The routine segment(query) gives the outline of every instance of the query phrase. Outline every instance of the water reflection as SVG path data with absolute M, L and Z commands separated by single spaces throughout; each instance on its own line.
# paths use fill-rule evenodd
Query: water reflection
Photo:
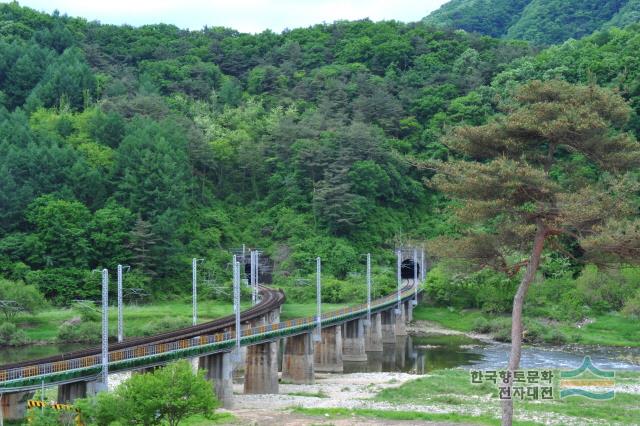
M 449 336 L 445 339 L 440 336 L 419 337 L 405 336 L 398 336 L 395 344 L 383 344 L 383 352 L 367 352 L 368 362 L 344 362 L 344 373 L 367 372 L 405 372 L 417 374 L 424 374 L 429 371 L 438 369 L 472 365 L 482 360 L 483 356 L 472 349 L 468 344 L 482 345 L 481 342 L 466 338 L 461 339 L 457 336 Z
M 476 340 L 462 335 L 431 335 L 429 336 L 402 336 L 397 338 L 395 344 L 383 344 L 383 352 L 367 352 L 368 360 L 364 362 L 344 362 L 344 373 L 367 372 L 404 372 L 416 374 L 424 374 L 434 370 L 461 367 L 485 369 L 490 368 L 506 368 L 510 346 L 506 344 Z M 640 370 L 640 366 L 637 361 L 640 357 L 640 349 L 619 348 L 541 347 L 524 347 L 522 354 L 521 368 L 574 368 L 580 365 L 585 355 L 590 355 L 595 365 L 606 370 Z
M 87 345 L 81 344 L 49 344 L 45 345 L 32 345 L 17 347 L 8 347 L 0 349 L 0 365 L 52 356 L 58 354 L 82 349 L 87 347 Z

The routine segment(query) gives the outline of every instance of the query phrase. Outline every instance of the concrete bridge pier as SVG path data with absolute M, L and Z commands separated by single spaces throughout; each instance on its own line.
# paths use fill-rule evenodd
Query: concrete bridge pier
M 409 338 L 407 335 L 397 335 L 397 342 L 395 348 L 396 355 L 395 358 L 397 367 L 401 370 L 405 369 L 406 364 L 407 352 L 407 346 Z
M 413 321 L 413 310 L 414 306 L 413 303 L 414 299 L 412 299 L 405 302 L 405 305 L 406 323 L 409 323 Z
M 398 304 L 400 305 L 396 305 L 396 308 L 399 308 L 400 313 L 395 315 L 395 332 L 396 336 L 404 336 L 408 335 L 406 328 L 406 317 L 405 304 L 403 303 Z
M 365 328 L 365 348 L 366 352 L 381 352 L 383 349 L 382 326 L 381 313 L 376 313 L 371 315 L 371 319 L 370 323 Z
M 100 382 L 96 381 L 80 381 L 64 384 L 58 386 L 58 394 L 57 399 L 58 403 L 72 403 L 77 399 L 95 395 L 95 394 L 104 389 L 104 385 Z
M 343 363 L 343 350 L 342 327 L 339 325 L 323 328 L 321 332 L 321 341 L 315 343 L 314 354 L 314 367 L 315 371 L 337 373 L 342 373 L 344 368 Z
M 363 320 L 358 318 L 347 322 L 343 324 L 343 360 L 353 362 L 363 362 L 367 361 L 367 357 L 365 349 L 365 338 L 364 333 Z
M 244 388 L 244 393 L 249 394 L 278 394 L 278 342 L 267 342 L 247 347 L 246 365 L 245 369 Z
M 26 414 L 27 401 L 33 398 L 35 393 L 31 391 L 26 392 L 17 392 L 0 394 L 0 405 L 3 420 L 21 420 L 25 418 Z
M 367 365 L 368 363 L 368 372 L 383 372 L 383 360 L 384 358 L 383 351 L 373 351 L 367 353 L 368 360 Z
M 206 370 L 205 377 L 212 382 L 217 398 L 222 404 L 223 408 L 231 408 L 233 405 L 233 390 L 232 373 L 233 369 L 230 352 L 223 352 L 204 356 L 199 358 L 199 369 Z
M 314 345 L 312 339 L 312 333 L 305 333 L 300 335 L 291 336 L 286 339 L 282 363 L 282 379 L 289 381 L 295 384 L 314 384 Z
M 396 323 L 395 316 L 393 308 L 381 312 L 381 321 L 382 343 L 385 344 L 395 344 L 396 340 Z
M 386 343 L 384 344 L 384 348 L 383 352 L 382 361 L 383 371 L 397 371 L 396 356 L 396 344 L 394 339 L 394 344 Z

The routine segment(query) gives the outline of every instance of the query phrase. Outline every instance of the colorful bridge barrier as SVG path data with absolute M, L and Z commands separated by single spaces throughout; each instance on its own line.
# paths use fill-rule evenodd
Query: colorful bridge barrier
M 229 350 L 236 344 L 236 330 L 226 332 L 200 336 L 196 338 L 182 339 L 167 343 L 150 344 L 113 351 L 108 354 L 110 372 L 127 370 L 164 363 L 178 359 L 205 355 Z M 13 392 L 25 389 L 33 389 L 43 384 L 68 382 L 97 375 L 101 370 L 101 354 L 90 356 L 0 371 L 0 392 Z M 252 326 L 241 329 L 241 344 L 245 346 L 302 333 L 313 329 L 317 324 L 315 317 L 306 317 L 275 323 Z M 324 328 L 366 314 L 367 304 L 362 304 L 321 314 L 321 323 Z M 371 309 L 375 312 L 388 309 L 397 303 L 397 292 L 371 302 Z M 401 300 L 406 301 L 414 297 L 416 291 L 411 287 L 401 292 Z

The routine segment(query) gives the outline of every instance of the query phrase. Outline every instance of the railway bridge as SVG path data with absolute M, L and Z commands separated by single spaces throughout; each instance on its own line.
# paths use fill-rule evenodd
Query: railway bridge
M 417 302 L 419 280 L 402 279 L 403 286 L 397 293 L 363 304 L 323 313 L 320 318 L 310 317 L 280 321 L 280 310 L 285 301 L 284 292 L 260 285 L 260 302 L 242 313 L 240 333 L 236 333 L 234 315 L 217 320 L 146 338 L 131 339 L 108 345 L 108 372 L 146 371 L 177 359 L 197 359 L 198 368 L 205 370 L 218 398 L 226 408 L 233 406 L 232 374 L 234 363 L 244 362 L 244 392 L 255 394 L 278 393 L 278 346 L 284 344 L 281 368 L 282 379 L 296 384 L 312 384 L 316 371 L 340 373 L 343 369 L 343 361 L 367 361 L 367 352 L 383 351 L 383 343 L 395 343 L 397 336 L 406 335 L 405 323 L 411 320 L 413 307 Z M 100 347 L 47 358 L 0 366 L 0 394 L 4 419 L 22 419 L 25 414 L 26 401 L 32 397 L 35 390 L 45 386 L 58 386 L 58 403 L 69 403 L 98 391 L 101 387 L 100 379 L 103 361 Z

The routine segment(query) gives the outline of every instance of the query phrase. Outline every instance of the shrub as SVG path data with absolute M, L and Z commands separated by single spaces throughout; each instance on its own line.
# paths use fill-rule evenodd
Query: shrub
M 205 379 L 202 370 L 194 375 L 191 365 L 186 361 L 180 361 L 156 370 L 152 373 L 133 375 L 118 386 L 114 393 L 103 395 L 79 402 L 83 415 L 83 420 L 88 424 L 93 423 L 101 426 L 110 424 L 115 421 L 120 424 L 143 425 L 150 426 L 164 424 L 175 426 L 187 417 L 199 414 L 210 417 L 217 405 L 211 384 Z
M 88 321 L 86 322 L 82 322 L 78 324 L 71 324 L 69 323 L 63 324 L 59 327 L 57 335 L 57 340 L 61 342 L 70 343 L 97 343 L 101 341 L 101 323 L 93 321 Z
M 596 266 L 590 265 L 585 268 L 580 276 L 577 280 L 577 289 L 582 296 L 583 300 L 597 312 L 604 312 L 617 311 L 623 308 L 626 301 L 633 297 L 636 292 L 640 289 L 640 272 L 638 268 L 624 268 L 618 271 L 609 271 L 605 272 L 599 271 Z
M 636 318 L 640 317 L 640 290 L 638 290 L 633 298 L 629 299 L 625 304 L 622 312 L 625 316 L 630 317 Z
M 45 301 L 42 295 L 34 285 L 26 285 L 20 281 L 11 281 L 0 278 L 0 300 L 10 301 L 10 304 L 4 304 L 0 310 L 4 315 L 6 319 L 13 317 L 19 312 L 25 312 L 31 314 L 35 313 L 42 309 L 45 305 Z
M 482 317 L 475 319 L 472 325 L 472 329 L 474 332 L 481 333 L 487 333 L 491 332 L 491 328 L 490 324 L 488 320 Z
M 73 309 L 79 314 L 81 318 L 84 322 L 99 321 L 101 320 L 101 312 L 97 309 L 91 304 L 78 302 L 74 304 Z
M 16 325 L 10 322 L 5 322 L 0 325 L 0 346 L 18 346 L 27 344 L 31 341 L 23 330 L 17 328 Z
M 97 300 L 101 299 L 101 279 L 100 274 L 86 270 L 74 268 L 49 268 L 27 273 L 26 278 L 27 283 L 36 285 L 48 300 L 52 301 L 55 305 L 69 305 L 74 300 L 80 299 Z
M 166 317 L 147 323 L 137 332 L 133 332 L 133 334 L 144 336 L 149 336 L 186 327 L 191 325 L 191 321 L 187 318 L 175 317 Z

